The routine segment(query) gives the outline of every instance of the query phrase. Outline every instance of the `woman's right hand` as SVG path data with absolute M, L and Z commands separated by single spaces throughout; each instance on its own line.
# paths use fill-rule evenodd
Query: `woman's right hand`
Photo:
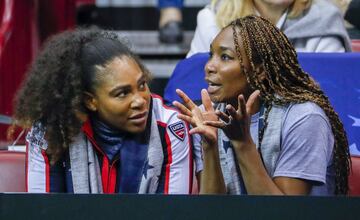
M 177 117 L 191 124 L 193 128 L 189 132 L 191 135 L 196 133 L 201 135 L 204 143 L 205 141 L 207 145 L 210 146 L 217 144 L 217 128 L 204 124 L 204 121 L 218 121 L 219 119 L 215 112 L 213 107 L 208 93 L 206 89 L 201 90 L 202 103 L 205 109 L 203 112 L 182 90 L 178 89 L 176 91 L 179 96 L 183 101 L 184 104 L 179 103 L 181 102 L 174 101 L 173 104 L 175 106 L 181 111 Z

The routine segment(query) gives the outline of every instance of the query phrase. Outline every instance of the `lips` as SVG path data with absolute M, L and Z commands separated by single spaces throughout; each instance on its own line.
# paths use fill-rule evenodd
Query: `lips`
M 221 84 L 216 83 L 208 79 L 206 79 L 206 80 L 208 84 L 208 93 L 211 94 L 215 93 L 221 88 Z
M 146 122 L 148 113 L 147 111 L 144 112 L 136 114 L 133 115 L 128 118 L 129 120 L 135 124 L 142 124 Z

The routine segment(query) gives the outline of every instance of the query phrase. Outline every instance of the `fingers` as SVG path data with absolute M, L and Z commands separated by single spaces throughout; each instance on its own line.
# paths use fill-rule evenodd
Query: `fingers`
M 232 105 L 228 104 L 226 107 L 226 111 L 227 111 L 229 115 L 229 119 L 232 118 L 230 119 L 234 119 L 238 120 L 241 119 L 242 115 L 238 115 L 239 113 L 237 112 L 240 112 L 236 110 Z
M 261 91 L 257 90 L 253 92 L 248 99 L 248 101 L 246 103 L 246 111 L 249 113 L 253 112 L 253 110 L 255 103 L 259 97 L 260 93 L 260 92 Z
M 205 127 L 196 127 L 191 129 L 190 128 L 189 133 L 190 135 L 195 134 L 197 134 L 204 135 L 204 136 L 208 135 L 208 132 Z
M 177 117 L 182 120 L 188 122 L 186 123 L 190 123 L 193 127 L 196 127 L 196 124 L 192 117 L 182 114 L 178 114 Z
M 176 92 L 183 101 L 185 106 L 189 109 L 192 110 L 198 106 L 183 92 L 183 91 L 179 89 L 176 89 Z
M 214 111 L 214 109 L 209 95 L 206 89 L 202 89 L 201 91 L 202 103 L 206 111 Z
M 174 100 L 173 105 L 179 109 L 181 113 L 188 116 L 192 116 L 192 112 L 186 107 L 184 105 L 177 101 L 175 101 Z
M 204 123 L 203 121 L 204 125 L 210 126 L 222 129 L 226 127 L 226 124 L 224 122 L 220 121 L 204 121 Z
M 222 112 L 218 110 L 216 110 L 215 114 L 216 112 L 216 114 L 222 121 L 227 122 L 229 121 L 229 116 L 223 112 Z
M 244 96 L 241 93 L 238 97 L 238 113 L 239 115 L 237 116 L 243 117 L 247 116 L 247 112 L 245 100 Z

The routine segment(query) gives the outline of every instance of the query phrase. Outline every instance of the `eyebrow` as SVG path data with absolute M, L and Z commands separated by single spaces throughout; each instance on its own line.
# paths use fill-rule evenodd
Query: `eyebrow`
M 137 81 L 138 86 L 140 84 L 144 81 L 146 81 L 146 77 L 144 73 L 143 71 L 141 76 Z
M 114 93 L 118 92 L 119 91 L 126 90 L 130 90 L 131 88 L 131 86 L 129 85 L 121 85 L 117 86 L 110 91 L 109 94 L 111 95 L 115 95 Z M 144 73 L 142 71 L 142 73 L 138 80 L 137 81 L 137 85 L 141 84 L 142 82 L 146 80 L 146 77 Z
M 220 46 L 221 51 L 231 50 L 229 51 L 234 52 L 235 52 L 232 48 L 224 46 Z

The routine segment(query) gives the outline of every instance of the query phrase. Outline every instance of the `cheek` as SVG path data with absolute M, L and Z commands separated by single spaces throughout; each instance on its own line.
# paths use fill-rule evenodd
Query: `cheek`
M 248 83 L 247 82 L 245 77 L 241 76 L 235 76 L 228 80 L 227 85 L 225 89 L 227 94 L 233 98 L 238 96 L 239 94 L 243 94 L 247 92 Z
M 150 102 L 151 96 L 151 93 L 149 88 L 148 85 L 146 91 L 144 91 L 143 97 L 149 105 Z
M 112 100 L 106 103 L 102 103 L 104 104 L 102 110 L 103 108 L 103 112 L 102 113 L 107 115 L 111 117 L 112 116 L 125 116 L 128 114 L 129 104 L 125 101 L 116 100 Z

